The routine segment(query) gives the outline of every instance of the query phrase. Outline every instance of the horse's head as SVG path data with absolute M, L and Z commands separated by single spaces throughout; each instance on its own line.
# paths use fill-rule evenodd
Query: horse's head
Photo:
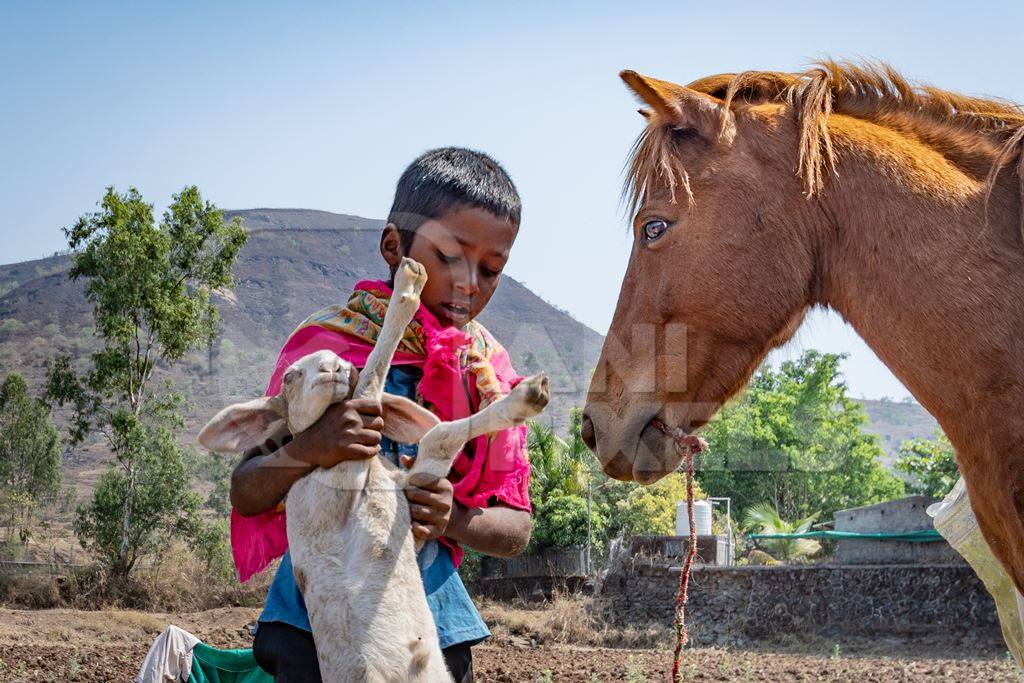
M 730 91 L 733 76 L 712 76 L 685 87 L 624 71 L 623 80 L 646 105 L 647 126 L 634 148 L 627 187 L 632 199 L 634 244 L 616 310 L 588 396 L 582 435 L 612 478 L 650 483 L 678 468 L 680 458 L 669 439 L 651 425 L 654 419 L 689 432 L 705 424 L 726 399 L 741 389 L 769 350 L 792 336 L 813 297 L 816 256 L 813 228 L 825 222 L 812 203 L 807 201 L 797 177 L 798 124 L 780 95 L 788 84 L 786 75 L 763 74 L 742 91 Z

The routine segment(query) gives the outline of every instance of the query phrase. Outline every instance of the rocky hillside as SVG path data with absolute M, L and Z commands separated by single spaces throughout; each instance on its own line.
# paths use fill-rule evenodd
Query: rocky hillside
M 386 276 L 377 245 L 382 221 L 310 210 L 259 209 L 227 212 L 227 217 L 241 216 L 250 236 L 236 266 L 237 286 L 220 303 L 224 324 L 223 336 L 213 355 L 197 354 L 178 365 L 169 375 L 195 404 L 189 419 L 193 430 L 227 403 L 261 394 L 282 344 L 296 325 L 312 312 L 324 306 L 343 301 L 357 280 Z M 90 311 L 79 284 L 67 281 L 68 256 L 57 257 L 0 266 L 0 376 L 14 369 L 26 374 L 33 385 L 42 380 L 45 362 L 54 350 L 66 350 L 83 357 L 94 344 Z M 554 402 L 545 417 L 564 429 L 570 408 L 581 404 L 603 337 L 548 303 L 510 277 L 504 277 L 481 320 L 508 348 L 520 373 L 544 370 L 551 376 Z M 83 450 L 67 464 L 72 480 L 78 472 L 86 489 L 97 472 L 102 453 Z
M 237 287 L 220 302 L 224 323 L 223 337 L 212 355 L 197 354 L 178 365 L 169 375 L 194 404 L 189 416 L 191 433 L 223 405 L 262 393 L 281 345 L 297 324 L 315 309 L 342 301 L 356 281 L 386 275 L 377 249 L 381 221 L 311 210 L 257 209 L 228 212 L 228 217 L 240 216 L 251 236 L 236 265 Z M 82 358 L 94 345 L 90 312 L 79 285 L 66 280 L 70 257 L 56 257 L 0 266 L 0 376 L 17 369 L 36 385 L 42 380 L 45 361 L 55 350 L 66 350 Z M 503 277 L 497 293 L 480 320 L 509 348 L 517 368 L 525 374 L 543 369 L 552 377 L 554 404 L 545 417 L 564 430 L 570 408 L 581 405 L 603 337 L 542 299 L 511 277 Z M 917 403 L 865 400 L 871 431 L 878 434 L 890 460 L 903 439 L 933 436 L 938 425 Z M 87 491 L 101 470 L 104 454 L 100 448 L 84 448 L 72 454 L 67 464 L 68 479 Z
M 891 464 L 901 443 L 906 440 L 916 438 L 934 438 L 939 427 L 934 417 L 915 401 L 901 401 L 865 399 L 858 401 L 865 407 L 869 420 L 868 431 L 878 434 L 881 446 L 885 449 L 888 459 L 886 464 Z

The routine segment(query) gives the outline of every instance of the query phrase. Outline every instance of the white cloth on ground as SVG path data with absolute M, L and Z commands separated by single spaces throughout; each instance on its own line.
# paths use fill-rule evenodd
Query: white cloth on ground
M 135 680 L 135 683 L 161 683 L 186 681 L 191 673 L 193 658 L 193 649 L 201 641 L 196 636 L 174 625 L 169 625 L 156 639 L 150 649 Z

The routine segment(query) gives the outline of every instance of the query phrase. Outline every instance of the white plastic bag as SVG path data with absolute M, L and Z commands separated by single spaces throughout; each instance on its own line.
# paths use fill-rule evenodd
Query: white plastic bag
M 1024 598 L 986 542 L 970 505 L 967 490 L 961 477 L 947 496 L 941 502 L 930 505 L 927 511 L 933 518 L 935 528 L 970 565 L 994 599 L 1004 639 L 1019 668 L 1024 669 Z

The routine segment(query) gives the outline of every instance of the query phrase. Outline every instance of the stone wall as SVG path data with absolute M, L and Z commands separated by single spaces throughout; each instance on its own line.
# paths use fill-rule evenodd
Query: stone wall
M 819 565 L 732 567 L 695 566 L 691 575 L 686 622 L 695 644 L 739 644 L 755 640 L 770 640 L 785 636 L 813 635 L 832 638 L 894 636 L 970 637 L 997 642 L 1001 639 L 994 603 L 969 567 L 952 565 Z M 671 625 L 680 568 L 636 562 L 624 565 L 608 575 L 600 587 L 600 596 L 614 619 L 636 624 L 653 621 Z

